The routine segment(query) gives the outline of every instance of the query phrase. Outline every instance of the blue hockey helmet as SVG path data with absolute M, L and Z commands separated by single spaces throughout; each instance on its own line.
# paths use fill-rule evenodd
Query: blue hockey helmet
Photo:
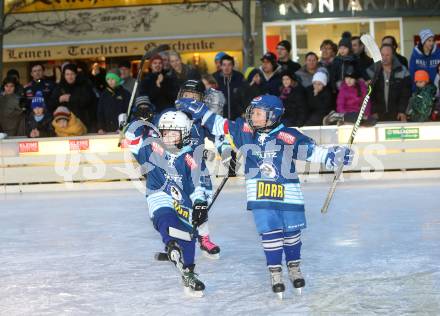
M 280 98 L 276 96 L 272 95 L 263 95 L 254 98 L 251 102 L 249 106 L 247 107 L 245 117 L 248 124 L 254 131 L 261 131 L 265 132 L 269 131 L 275 127 L 280 124 L 282 116 L 284 112 L 284 106 Z M 252 116 L 254 109 L 263 109 L 266 113 L 266 124 L 263 126 L 255 126 L 253 121 Z

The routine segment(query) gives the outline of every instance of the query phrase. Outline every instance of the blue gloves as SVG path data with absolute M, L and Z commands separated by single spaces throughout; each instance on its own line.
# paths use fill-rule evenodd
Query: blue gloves
M 327 169 L 330 170 L 337 169 L 339 166 L 344 165 L 351 165 L 353 159 L 354 153 L 352 150 L 347 147 L 337 146 L 335 146 L 328 149 L 328 152 L 325 158 L 325 164 Z
M 182 98 L 175 101 L 175 105 L 177 110 L 184 112 L 191 115 L 194 120 L 201 120 L 208 110 L 209 110 L 207 106 L 202 102 L 189 98 Z

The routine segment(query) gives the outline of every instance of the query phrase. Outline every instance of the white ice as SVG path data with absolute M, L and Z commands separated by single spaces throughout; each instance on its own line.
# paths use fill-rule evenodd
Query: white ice
M 210 215 L 212 239 L 221 246 L 221 259 L 217 261 L 207 259 L 197 252 L 197 271 L 207 287 L 204 299 L 185 298 L 176 270 L 168 263 L 154 261 L 153 254 L 162 248 L 158 233 L 154 230 L 149 219 L 144 196 L 136 190 L 120 189 L 109 191 L 91 191 L 9 194 L 0 196 L 0 315 L 294 315 L 346 315 L 396 315 L 413 314 L 434 315 L 440 312 L 440 180 L 431 179 L 406 181 L 398 180 L 348 181 L 339 186 L 328 213 L 324 217 L 319 211 L 330 183 L 307 183 L 303 185 L 306 201 L 308 227 L 303 233 L 302 269 L 307 283 L 302 296 L 295 296 L 289 283 L 285 301 L 280 301 L 271 293 L 264 255 L 250 213 L 246 211 L 243 179 L 232 179 L 226 186 Z

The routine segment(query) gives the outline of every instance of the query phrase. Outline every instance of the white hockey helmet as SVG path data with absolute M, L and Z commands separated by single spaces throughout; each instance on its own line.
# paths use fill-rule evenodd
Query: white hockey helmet
M 192 125 L 192 121 L 189 118 L 184 112 L 171 110 L 164 113 L 160 116 L 157 126 L 162 136 L 163 136 L 163 131 L 168 130 L 180 131 L 180 142 L 174 145 L 179 149 L 183 147 L 184 145 L 188 145 L 190 141 L 190 133 Z

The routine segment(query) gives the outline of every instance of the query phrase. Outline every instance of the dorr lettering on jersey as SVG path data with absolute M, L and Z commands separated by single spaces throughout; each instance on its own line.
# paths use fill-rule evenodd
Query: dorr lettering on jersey
M 281 200 L 284 200 L 285 194 L 284 187 L 283 185 L 272 182 L 266 181 L 258 181 L 257 184 L 257 199 Z

